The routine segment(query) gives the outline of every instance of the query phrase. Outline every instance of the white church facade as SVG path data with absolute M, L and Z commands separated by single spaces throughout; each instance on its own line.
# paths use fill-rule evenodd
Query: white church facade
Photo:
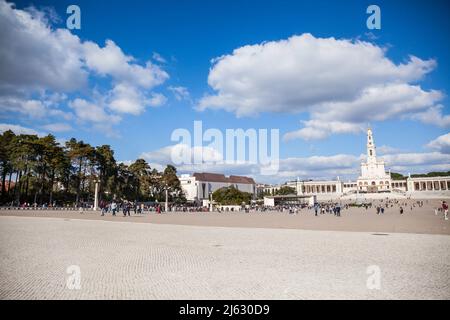
M 378 158 L 377 160 L 375 143 L 374 142 L 372 130 L 369 128 L 367 131 L 367 158 L 366 162 L 361 163 L 360 175 L 357 180 L 357 188 L 359 192 L 365 192 L 370 193 L 383 191 L 387 192 L 391 191 L 391 178 L 390 173 L 386 173 L 384 160 Z

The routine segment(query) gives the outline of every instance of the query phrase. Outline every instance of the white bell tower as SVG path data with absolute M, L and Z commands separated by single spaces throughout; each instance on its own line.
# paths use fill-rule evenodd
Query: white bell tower
M 368 128 L 367 133 L 367 162 L 370 163 L 376 163 L 376 149 L 375 144 L 373 138 L 373 134 L 371 128 Z
M 376 154 L 376 148 L 373 136 L 372 128 L 371 130 L 370 126 L 367 130 L 367 161 L 361 163 L 361 174 L 357 182 L 358 191 L 369 192 L 375 192 L 382 191 L 389 192 L 391 188 L 391 179 L 390 175 L 385 172 L 385 164 L 383 160 L 378 160 Z

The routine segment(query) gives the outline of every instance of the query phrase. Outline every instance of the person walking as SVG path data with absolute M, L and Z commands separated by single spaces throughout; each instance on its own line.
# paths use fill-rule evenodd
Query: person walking
M 100 202 L 101 216 L 104 216 L 105 214 L 106 205 L 104 201 L 103 200 Z
M 442 204 L 442 209 L 444 213 L 444 219 L 447 220 L 448 220 L 448 205 L 446 201 L 443 201 Z
M 403 214 L 404 210 L 403 207 L 400 207 L 400 214 Z
M 117 205 L 114 200 L 111 205 L 112 215 L 114 216 L 116 215 Z
M 318 207 L 317 203 L 314 207 L 315 212 L 315 216 L 318 216 Z

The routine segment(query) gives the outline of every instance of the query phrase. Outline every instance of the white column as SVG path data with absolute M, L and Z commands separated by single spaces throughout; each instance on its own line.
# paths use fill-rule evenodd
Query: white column
M 95 184 L 95 188 L 94 203 L 94 210 L 97 210 L 98 208 L 98 188 L 99 184 L 96 180 Z
M 209 204 L 210 209 L 209 209 L 211 213 L 213 211 L 212 196 L 212 192 L 210 192 L 209 197 L 209 202 L 210 206 Z
M 166 188 L 165 191 L 165 211 L 167 214 L 168 210 L 168 188 Z

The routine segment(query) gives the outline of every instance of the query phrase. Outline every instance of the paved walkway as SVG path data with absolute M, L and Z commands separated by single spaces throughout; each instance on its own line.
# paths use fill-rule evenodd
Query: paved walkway
M 342 210 L 341 217 L 336 217 L 332 214 L 324 214 L 316 217 L 313 210 L 303 209 L 296 215 L 285 212 L 253 212 L 249 213 L 239 212 L 197 212 L 193 213 L 181 212 L 172 212 L 160 214 L 153 213 L 137 214 L 131 213 L 130 217 L 125 218 L 121 212 L 114 217 L 109 214 L 101 216 L 99 211 L 85 211 L 81 214 L 77 211 L 49 210 L 14 210 L 0 209 L 0 216 L 41 217 L 111 221 L 121 221 L 160 224 L 192 225 L 199 226 L 263 228 L 299 229 L 310 230 L 344 231 L 398 233 L 417 233 L 450 235 L 450 220 L 445 221 L 442 213 L 435 215 L 434 208 L 439 205 L 438 201 L 431 201 L 420 208 L 416 207 L 405 206 L 405 213 L 400 215 L 398 206 L 386 209 L 384 214 L 376 215 L 376 209 L 352 208 Z
M 360 299 L 383 298 L 450 299 L 450 236 L 415 234 L 380 234 L 353 232 L 211 227 L 149 224 L 55 218 L 0 217 L 0 299 L 242 299 L 318 299 L 327 298 Z M 67 268 L 72 265 L 79 266 L 81 273 L 81 290 L 69 290 Z M 380 290 L 367 288 L 367 268 L 372 265 L 380 267 Z

